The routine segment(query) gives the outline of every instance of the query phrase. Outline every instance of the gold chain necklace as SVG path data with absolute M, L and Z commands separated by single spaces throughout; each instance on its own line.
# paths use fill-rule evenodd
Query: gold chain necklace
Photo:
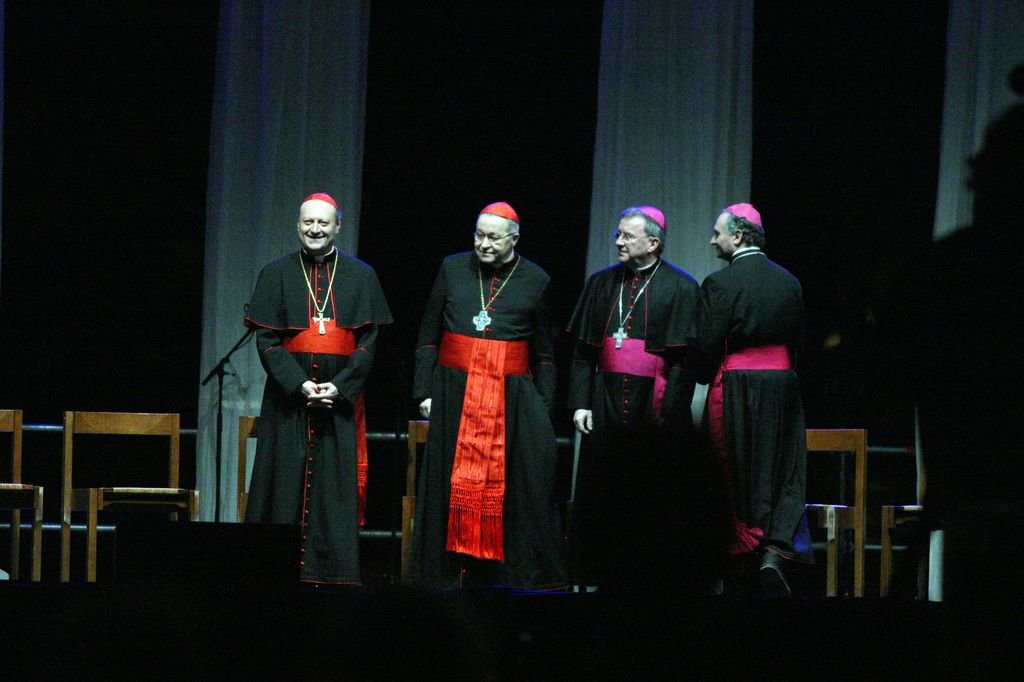
M 517 255 L 515 264 L 496 292 L 491 296 L 489 301 L 485 302 L 482 283 L 482 272 L 478 263 L 478 279 L 481 305 L 481 309 L 478 315 L 472 318 L 476 331 L 484 331 L 492 320 L 487 311 L 487 310 L 500 294 L 514 274 L 520 262 L 520 258 Z
M 317 303 L 317 298 L 313 291 L 310 280 L 300 253 L 299 252 L 300 266 L 310 295 L 317 313 L 317 315 L 311 319 L 319 323 L 319 335 L 326 335 L 325 322 L 331 321 L 331 318 L 324 318 L 323 313 L 331 297 L 333 282 L 337 269 L 338 252 L 336 248 L 334 251 L 335 256 L 329 279 L 328 288 L 322 305 Z

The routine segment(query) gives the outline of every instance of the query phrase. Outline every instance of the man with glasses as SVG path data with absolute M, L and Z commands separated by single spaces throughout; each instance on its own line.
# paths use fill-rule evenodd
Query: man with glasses
M 662 211 L 649 205 L 623 210 L 614 238 L 619 262 L 590 276 L 567 327 L 575 342 L 569 389 L 569 405 L 576 430 L 585 436 L 577 473 L 572 535 L 574 580 L 605 589 L 676 582 L 684 571 L 693 584 L 702 583 L 691 575 L 710 561 L 706 550 L 696 548 L 697 539 L 683 524 L 706 530 L 710 526 L 697 524 L 694 515 L 704 514 L 708 505 L 697 505 L 689 491 L 698 479 L 707 482 L 706 450 L 694 447 L 694 426 L 690 409 L 694 388 L 689 340 L 693 333 L 699 287 L 691 276 L 662 258 L 668 224 Z
M 519 216 L 509 204 L 499 201 L 481 209 L 473 234 L 474 250 L 449 256 L 443 261 L 426 305 L 417 345 L 414 393 L 422 416 L 432 420 L 419 480 L 410 572 L 421 585 L 445 589 L 498 584 L 519 587 L 537 587 L 565 583 L 564 554 L 558 508 L 554 495 L 557 453 L 550 413 L 555 389 L 548 274 L 514 251 L 519 239 Z
M 729 262 L 729 266 L 706 277 L 702 285 L 696 345 L 717 369 L 709 387 L 706 410 L 712 444 L 725 470 L 732 506 L 733 539 L 730 551 L 740 563 L 737 589 L 745 590 L 745 565 L 747 557 L 760 557 L 759 578 L 763 592 L 771 596 L 789 596 L 790 588 L 785 576 L 784 561 L 813 562 L 805 513 L 806 441 L 804 416 L 797 376 L 792 368 L 805 331 L 801 284 L 793 275 L 764 255 L 765 233 L 760 213 L 749 203 L 739 203 L 725 208 L 717 218 L 710 242 L 718 257 Z
M 249 522 L 291 524 L 301 527 L 300 579 L 307 582 L 331 584 L 360 584 L 358 530 L 364 521 L 367 471 L 363 389 L 372 365 L 380 326 L 391 322 L 391 315 L 375 272 L 366 264 L 339 251 L 332 243 L 340 230 L 341 213 L 335 200 L 324 192 L 308 195 L 299 207 L 297 230 L 302 249 L 268 264 L 260 274 L 245 316 L 245 324 L 255 329 L 259 357 L 267 373 L 246 517 Z

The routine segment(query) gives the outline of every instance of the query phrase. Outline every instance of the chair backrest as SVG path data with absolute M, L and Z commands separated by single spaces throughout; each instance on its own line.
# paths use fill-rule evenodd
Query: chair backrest
M 808 452 L 816 452 L 853 453 L 855 458 L 854 505 L 859 509 L 859 514 L 863 514 L 865 508 L 867 484 L 867 435 L 865 429 L 807 429 L 806 445 Z
M 425 420 L 409 420 L 408 425 L 408 453 L 406 479 L 406 496 L 416 496 L 416 483 L 418 460 L 418 446 L 425 444 L 428 436 L 430 422 Z
M 239 417 L 238 439 L 237 474 L 237 504 L 238 522 L 244 521 L 247 507 L 248 458 L 247 454 L 249 438 L 256 438 L 257 434 L 259 421 L 258 417 L 244 415 Z
M 180 435 L 180 416 L 176 413 L 134 413 L 112 412 L 69 411 L 64 414 L 64 437 L 62 483 L 66 504 L 70 506 L 70 497 L 73 486 L 73 454 L 74 436 L 82 434 L 166 436 L 169 442 L 168 449 L 168 488 L 177 488 L 179 483 Z
M 0 432 L 12 433 L 12 443 L 11 464 L 8 483 L 21 483 L 22 469 L 22 450 L 23 418 L 22 410 L 2 409 L 0 413 Z

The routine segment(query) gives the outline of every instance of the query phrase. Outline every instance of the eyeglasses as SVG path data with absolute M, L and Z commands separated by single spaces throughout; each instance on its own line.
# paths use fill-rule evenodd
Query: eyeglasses
M 645 234 L 636 236 L 625 233 L 620 230 L 615 230 L 611 233 L 612 239 L 616 241 L 621 237 L 625 244 L 630 244 L 640 238 L 645 238 L 650 236 Z
M 473 241 L 482 243 L 486 241 L 493 243 L 497 243 L 507 238 L 514 236 L 514 233 L 511 233 L 499 236 L 490 235 L 479 232 L 473 232 Z

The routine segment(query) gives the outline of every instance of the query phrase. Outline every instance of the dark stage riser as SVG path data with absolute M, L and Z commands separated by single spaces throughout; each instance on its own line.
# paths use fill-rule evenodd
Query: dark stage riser
M 213 584 L 189 584 L 174 580 L 141 584 L 1 585 L 4 679 L 269 679 L 317 678 L 366 680 L 407 679 L 517 680 L 522 679 L 925 679 L 957 679 L 956 668 L 972 656 L 951 640 L 943 606 L 934 603 L 870 599 L 727 600 L 718 598 L 680 599 L 669 593 L 638 592 L 618 595 L 516 593 L 498 590 L 451 594 L 423 593 L 398 588 L 330 590 L 280 589 L 247 582 L 248 570 L 217 577 Z

